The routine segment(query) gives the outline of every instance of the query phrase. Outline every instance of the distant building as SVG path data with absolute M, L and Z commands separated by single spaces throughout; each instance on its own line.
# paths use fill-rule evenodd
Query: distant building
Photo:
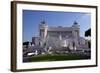
M 36 45 L 40 45 L 40 37 L 32 37 L 32 44 Z

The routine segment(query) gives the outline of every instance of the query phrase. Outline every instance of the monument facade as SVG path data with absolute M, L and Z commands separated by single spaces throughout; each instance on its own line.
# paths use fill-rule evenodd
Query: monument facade
M 49 46 L 54 47 L 69 47 L 71 49 L 76 50 L 76 48 L 79 48 L 80 44 L 80 39 L 79 41 L 80 37 L 80 28 L 79 24 L 75 21 L 71 27 L 55 26 L 57 27 L 52 26 L 48 26 L 46 22 L 44 21 L 42 21 L 39 26 L 39 36 L 41 40 L 41 44 L 45 44 L 48 48 Z

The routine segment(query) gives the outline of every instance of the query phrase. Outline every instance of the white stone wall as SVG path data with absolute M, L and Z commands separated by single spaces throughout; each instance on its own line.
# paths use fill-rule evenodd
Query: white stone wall
M 79 25 L 73 24 L 72 27 L 52 27 L 52 28 L 48 26 L 45 24 L 46 25 L 42 24 L 44 25 L 40 26 L 40 31 L 41 35 L 39 36 L 42 38 L 43 44 L 44 42 L 48 45 L 46 46 L 53 46 L 57 47 L 61 46 L 64 47 L 62 46 L 67 47 L 68 45 L 71 49 L 75 49 L 73 47 L 73 41 L 75 43 L 75 47 L 79 47 L 79 39 L 80 35 L 79 37 L 80 32 L 79 34 L 80 30 Z M 41 31 L 42 28 L 43 31 Z

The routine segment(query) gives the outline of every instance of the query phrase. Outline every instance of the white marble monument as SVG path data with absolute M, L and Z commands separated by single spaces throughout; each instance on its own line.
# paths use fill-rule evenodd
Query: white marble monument
M 59 26 L 55 27 L 46 25 L 48 24 L 44 21 L 43 20 L 40 24 L 39 29 L 39 33 L 41 40 L 42 38 L 42 43 L 46 43 L 47 46 L 54 46 L 58 47 L 56 46 L 60 47 L 58 46 L 65 47 L 69 46 L 71 50 L 72 49 L 75 49 L 75 47 L 78 48 L 79 46 L 80 41 L 79 43 L 80 33 L 80 27 L 76 21 L 75 21 L 71 27 L 65 27 Z

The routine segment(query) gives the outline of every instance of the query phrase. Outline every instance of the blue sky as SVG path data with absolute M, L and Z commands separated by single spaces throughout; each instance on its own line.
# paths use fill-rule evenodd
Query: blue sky
M 41 11 L 27 10 L 23 10 L 23 41 L 31 41 L 33 36 L 38 36 L 39 34 L 39 25 L 41 21 L 45 20 L 45 21 L 48 25 L 49 26 L 60 26 L 67 27 L 67 26 L 69 27 L 73 25 L 74 21 L 77 21 L 80 26 L 80 36 L 84 37 L 84 32 L 92 26 L 90 26 L 91 24 L 91 14 L 89 13 L 84 13 L 80 12 L 82 13 L 76 12 L 63 12 L 49 11 Z

